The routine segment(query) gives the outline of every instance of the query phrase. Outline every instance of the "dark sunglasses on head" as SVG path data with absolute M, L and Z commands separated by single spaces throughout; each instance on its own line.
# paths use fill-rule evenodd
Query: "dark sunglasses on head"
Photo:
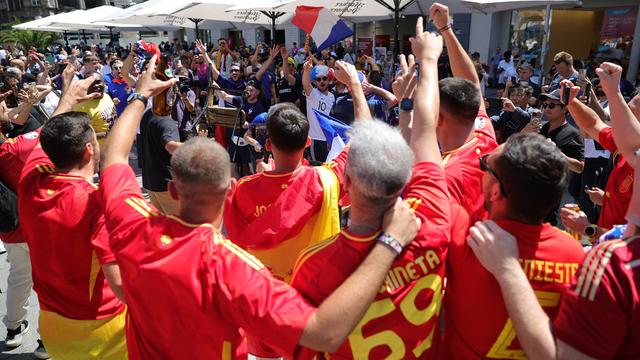
M 546 102 L 542 104 L 542 108 L 546 108 L 553 109 L 558 106 L 562 107 L 565 105 L 561 104 L 551 103 Z
M 317 76 L 316 81 L 327 81 L 328 79 L 329 78 L 325 76 L 323 77 L 318 77 Z
M 502 195 L 506 197 L 507 195 L 502 182 L 497 173 L 492 169 L 487 160 L 489 155 L 490 154 L 485 154 L 479 158 L 479 162 L 480 168 L 483 171 L 488 172 L 498 181 Z

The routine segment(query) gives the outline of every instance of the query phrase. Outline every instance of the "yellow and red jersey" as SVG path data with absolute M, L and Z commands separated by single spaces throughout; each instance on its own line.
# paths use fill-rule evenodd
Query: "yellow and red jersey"
M 163 215 L 145 201 L 133 172 L 127 164 L 111 165 L 104 170 L 100 187 L 100 195 L 110 236 L 110 243 L 119 265 L 128 308 L 127 345 L 130 359 L 199 359 L 210 358 L 233 359 L 242 354 L 243 335 L 259 339 L 268 339 L 269 343 L 284 354 L 293 354 L 308 319 L 315 309 L 288 285 L 273 278 L 260 262 L 233 243 L 224 239 L 211 224 L 190 224 L 177 217 Z
M 379 292 L 361 321 L 336 353 L 326 355 L 331 358 L 344 359 L 420 358 L 425 359 L 431 358 L 439 341 L 439 324 L 438 320 L 442 296 L 445 261 L 449 240 L 450 211 L 443 169 L 436 164 L 424 162 L 416 164 L 413 175 L 403 195 L 422 220 L 422 226 L 416 238 L 393 263 Z M 357 236 L 344 229 L 340 234 L 305 250 L 297 261 L 292 284 L 300 292 L 313 304 L 318 305 L 336 289 L 361 263 L 375 244 L 376 233 L 366 237 Z M 315 352 L 304 348 L 298 358 L 311 358 Z
M 254 175 L 240 179 L 234 191 L 230 192 L 225 203 L 224 223 L 228 238 L 254 255 L 271 270 L 275 277 L 286 282 L 290 281 L 295 260 L 304 248 L 328 238 L 338 233 L 340 229 L 338 203 L 343 194 L 342 187 L 344 170 L 348 154 L 348 146 L 338 157 L 331 162 L 319 167 L 301 166 L 291 173 L 279 174 L 268 172 Z
M 492 274 L 485 270 L 466 243 L 466 230 L 461 227 L 458 234 L 453 235 L 447 261 L 447 285 L 444 303 L 445 325 L 443 347 L 445 358 L 466 359 L 491 358 L 525 358 L 525 354 L 517 340 L 515 331 L 504 304 L 500 287 Z M 583 247 L 572 237 L 547 223 L 540 225 L 532 225 L 506 220 L 496 221 L 496 223 L 517 238 L 521 265 L 540 303 L 552 320 L 556 317 L 561 293 L 570 283 L 584 255 Z
M 585 257 L 570 288 L 563 293 L 560 308 L 553 324 L 553 334 L 560 340 L 590 357 L 601 359 L 640 359 L 640 294 L 640 237 L 635 236 L 630 238 L 607 241 L 592 249 Z
M 442 155 L 447 181 L 448 190 L 452 198 L 467 211 L 472 221 L 471 223 L 483 219 L 487 217 L 487 213 L 484 207 L 484 199 L 482 191 L 482 180 L 483 172 L 479 166 L 479 158 L 484 155 L 490 153 L 498 146 L 494 130 L 490 119 L 485 112 L 480 111 L 476 119 L 474 135 L 458 148 L 444 153 Z
M 34 286 L 42 310 L 51 311 L 70 319 L 83 320 L 92 320 L 113 317 L 123 310 L 124 306 L 117 298 L 109 286 L 100 265 L 116 261 L 108 246 L 108 235 L 104 226 L 104 218 L 96 198 L 97 187 L 82 177 L 57 173 L 51 161 L 40 147 L 36 147 L 29 156 L 23 168 L 18 187 L 18 202 L 21 227 L 29 248 Z
M 21 135 L 15 138 L 7 139 L 0 145 L 0 177 L 7 187 L 17 193 L 20 175 L 27 159 L 32 150 L 39 144 L 39 137 L 40 129 Z M 21 243 L 26 242 L 19 223 L 17 228 L 11 232 L 5 233 L 0 232 L 0 239 L 6 243 Z
M 625 216 L 630 203 L 633 189 L 634 175 L 634 169 L 619 152 L 613 138 L 613 128 L 607 127 L 600 132 L 598 142 L 615 157 L 619 157 L 616 162 L 609 176 L 604 190 L 605 194 L 603 199 L 603 203 L 598 223 L 598 226 L 608 229 L 612 229 L 613 225 L 625 223 Z

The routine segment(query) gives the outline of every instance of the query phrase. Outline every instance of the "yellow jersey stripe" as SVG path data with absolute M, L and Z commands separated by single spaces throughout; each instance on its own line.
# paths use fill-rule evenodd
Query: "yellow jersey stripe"
M 150 217 L 151 214 L 140 206 L 140 205 L 131 198 L 127 198 L 126 200 L 125 198 L 125 202 L 137 211 L 143 216 L 147 218 Z
M 235 244 L 228 240 L 223 240 L 220 244 L 225 247 L 230 251 L 240 258 L 256 270 L 261 270 L 265 266 L 252 255 L 248 253 L 239 247 Z
M 578 279 L 576 287 L 576 293 L 578 294 L 580 293 L 583 286 L 584 282 L 589 266 L 592 262 L 594 257 L 596 256 L 597 250 L 598 249 L 592 249 L 594 250 L 588 252 L 585 258 L 582 263 L 580 274 L 578 275 Z
M 98 275 L 101 270 L 101 267 L 97 258 L 95 251 L 92 251 L 91 258 L 91 264 L 89 280 L 89 288 L 88 286 L 89 294 L 89 302 L 91 302 L 93 293 L 94 287 L 96 283 Z

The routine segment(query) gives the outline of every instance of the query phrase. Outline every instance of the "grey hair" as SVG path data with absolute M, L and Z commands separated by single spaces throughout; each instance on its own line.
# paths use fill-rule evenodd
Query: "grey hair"
M 22 74 L 22 71 L 18 68 L 13 66 L 11 67 L 6 68 L 5 73 L 5 75 L 17 78 L 21 78 Z
M 171 171 L 174 178 L 180 182 L 191 185 L 198 185 L 211 186 L 213 191 L 218 190 L 226 189 L 228 185 L 230 176 L 230 169 L 229 165 L 230 161 L 228 153 L 221 145 L 216 142 L 203 137 L 196 137 L 187 141 L 172 155 L 171 162 Z
M 374 204 L 385 204 L 399 193 L 409 180 L 414 162 L 414 154 L 398 130 L 381 121 L 375 120 L 363 120 L 354 122 L 347 164 L 347 174 L 363 187 L 356 190 Z

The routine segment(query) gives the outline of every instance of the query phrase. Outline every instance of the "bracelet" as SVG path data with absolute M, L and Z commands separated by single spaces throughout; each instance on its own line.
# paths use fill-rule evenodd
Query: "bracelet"
M 376 240 L 383 244 L 389 248 L 397 254 L 401 254 L 403 250 L 403 245 L 394 237 L 388 234 L 384 233 L 382 233 Z
M 451 29 L 451 24 L 447 24 L 447 25 L 437 30 L 441 33 L 450 29 Z

